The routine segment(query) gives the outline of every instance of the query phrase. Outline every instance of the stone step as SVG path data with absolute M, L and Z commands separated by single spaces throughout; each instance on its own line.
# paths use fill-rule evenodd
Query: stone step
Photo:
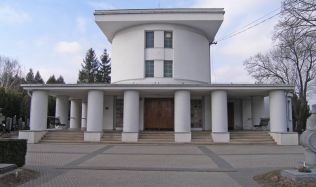
M 229 143 L 232 144 L 238 144 L 249 145 L 264 144 L 269 144 L 272 145 L 270 144 L 275 144 L 275 142 L 266 141 L 256 142 L 245 142 L 233 141 Z
M 139 138 L 142 139 L 174 139 L 174 136 L 144 136 L 140 135 Z
M 81 134 L 76 135 L 72 135 L 58 134 L 60 135 L 54 134 L 45 134 L 45 136 L 50 137 L 82 137 L 85 135 Z
M 71 139 L 73 140 L 41 140 L 40 143 L 84 143 L 84 141 L 82 140 L 75 140 Z
M 142 142 L 174 142 L 174 139 L 140 139 L 137 141 Z
M 265 138 L 271 139 L 271 137 L 269 136 L 256 137 L 242 136 L 232 136 L 229 138 L 234 139 L 240 139 L 238 138 L 245 139 L 267 139 Z

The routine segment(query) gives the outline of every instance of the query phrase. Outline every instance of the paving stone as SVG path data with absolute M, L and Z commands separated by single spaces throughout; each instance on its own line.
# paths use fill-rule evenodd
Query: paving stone
M 256 175 L 264 173 L 275 169 L 295 167 L 303 158 L 303 150 L 300 146 L 250 145 L 216 145 L 212 146 L 178 145 L 115 145 L 93 144 L 37 144 L 29 146 L 25 167 L 41 172 L 40 177 L 21 185 L 30 187 L 39 186 L 130 186 L 242 186 L 258 186 L 252 178 Z

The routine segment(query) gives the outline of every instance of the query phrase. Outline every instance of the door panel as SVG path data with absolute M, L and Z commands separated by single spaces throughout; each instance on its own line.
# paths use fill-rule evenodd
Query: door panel
M 145 99 L 145 103 L 144 120 L 145 130 L 172 130 L 174 127 L 174 106 L 173 99 Z
M 234 103 L 229 102 L 228 105 L 228 130 L 234 130 Z

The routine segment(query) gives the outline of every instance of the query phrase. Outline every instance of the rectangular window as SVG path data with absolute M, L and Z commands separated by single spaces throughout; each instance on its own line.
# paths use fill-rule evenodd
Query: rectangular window
M 173 61 L 164 61 L 164 77 L 172 77 L 173 75 Z
M 154 77 L 154 61 L 152 60 L 146 60 L 145 63 L 145 77 Z
M 146 47 L 147 48 L 154 48 L 154 31 L 146 31 L 145 36 L 146 45 L 145 43 Z
M 164 48 L 172 48 L 173 46 L 173 36 L 172 32 L 168 31 L 165 31 L 164 34 Z

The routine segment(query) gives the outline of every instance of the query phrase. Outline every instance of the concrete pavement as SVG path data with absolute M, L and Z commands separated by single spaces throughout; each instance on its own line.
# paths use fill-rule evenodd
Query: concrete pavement
M 27 153 L 26 168 L 30 168 L 38 171 L 42 174 L 40 177 L 23 185 L 24 186 L 138 186 L 237 186 L 256 186 L 256 182 L 251 177 L 275 169 L 297 167 L 303 159 L 303 148 L 299 146 L 255 145 L 145 145 L 139 145 L 135 144 L 129 145 L 124 144 L 116 145 L 92 144 L 29 144 Z

